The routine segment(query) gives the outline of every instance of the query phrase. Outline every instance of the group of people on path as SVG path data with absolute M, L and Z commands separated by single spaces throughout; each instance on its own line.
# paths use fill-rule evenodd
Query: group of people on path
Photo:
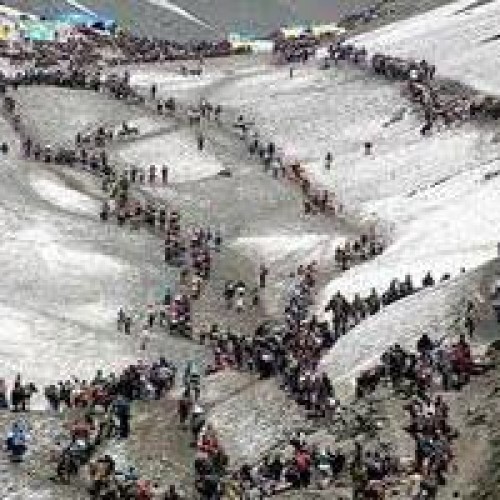
M 106 146 L 113 135 L 104 127 L 100 127 L 91 134 L 76 134 L 74 150 L 64 148 L 56 150 L 34 144 L 30 136 L 26 135 L 23 142 L 23 154 L 28 158 L 40 161 L 68 164 L 74 167 L 79 166 L 101 177 L 103 189 L 111 198 L 103 203 L 100 213 L 101 221 L 107 221 L 113 216 L 119 225 L 123 227 L 129 220 L 131 229 L 138 229 L 144 227 L 159 234 L 164 240 L 164 250 L 165 262 L 181 268 L 180 284 L 181 292 L 157 305 L 156 322 L 162 326 L 166 326 L 172 331 L 177 331 L 184 335 L 191 335 L 191 302 L 200 297 L 204 281 L 209 278 L 212 264 L 212 251 L 218 252 L 222 243 L 222 236 L 219 228 L 193 228 L 185 232 L 181 231 L 180 213 L 175 210 L 168 211 L 166 207 L 150 200 L 148 196 L 136 196 L 133 190 L 145 182 L 145 171 L 133 166 L 121 172 L 109 162 Z M 39 81 L 37 77 L 28 73 L 18 79 L 15 84 L 32 84 Z M 90 77 L 84 73 L 68 77 L 78 82 L 85 89 Z M 63 86 L 64 82 L 63 74 L 50 75 L 50 81 Z M 161 182 L 165 185 L 168 181 L 168 166 L 164 165 L 161 169 Z M 132 316 L 128 315 L 122 321 L 126 333 L 130 333 Z M 156 183 L 156 168 L 153 164 L 149 169 L 149 183 Z M 15 113 L 15 101 L 8 97 L 10 116 Z M 126 75 L 119 85 L 132 92 L 128 85 L 128 78 Z M 124 123 L 121 129 L 129 131 L 133 128 Z M 45 81 L 49 76 L 44 74 L 41 80 Z M 116 82 L 109 88 L 113 89 Z
M 40 68 L 48 68 L 60 65 L 61 61 L 82 65 L 94 65 L 102 63 L 109 65 L 154 63 L 179 60 L 184 61 L 202 61 L 206 58 L 215 57 L 225 57 L 232 54 L 231 46 L 228 41 L 223 39 L 214 41 L 205 40 L 182 42 L 167 39 L 155 38 L 140 36 L 126 30 L 103 33 L 86 28 L 80 27 L 75 35 L 64 40 L 56 40 L 49 45 L 41 41 L 33 40 L 29 43 L 19 43 L 8 49 L 0 48 L 0 56 L 8 58 L 14 65 L 32 64 Z
M 347 239 L 344 243 L 336 246 L 334 256 L 335 262 L 343 272 L 349 269 L 354 265 L 365 262 L 378 256 L 381 255 L 384 249 L 384 242 L 382 238 L 376 235 L 374 231 L 370 231 L 362 234 L 359 238 L 353 239 Z
M 337 295 L 329 305 L 334 316 L 333 327 L 310 314 L 317 277 L 317 265 L 313 262 L 298 269 L 284 309 L 282 321 L 264 323 L 257 328 L 253 337 L 243 337 L 230 333 L 219 335 L 216 329 L 209 336 L 214 356 L 213 372 L 229 367 L 255 372 L 262 379 L 277 377 L 281 386 L 311 417 L 331 419 L 339 403 L 328 375 L 316 371 L 322 353 L 333 345 L 351 318 L 356 323 L 368 314 L 374 314 L 383 306 L 415 292 L 410 278 L 401 283 L 393 282 L 382 298 L 372 293 L 366 300 L 356 296 L 352 305 L 344 297 Z M 196 488 L 202 498 L 215 499 L 224 488 L 246 495 L 269 495 L 284 489 L 309 487 L 313 475 L 330 480 L 346 469 L 347 457 L 339 451 L 313 449 L 300 437 L 292 440 L 293 457 L 289 460 L 268 456 L 256 467 L 244 466 L 227 478 L 228 459 L 213 429 L 207 424 L 205 413 L 199 402 L 200 392 L 199 374 L 190 369 L 185 375 L 184 391 L 179 401 L 179 413 L 182 426 L 189 420 L 196 451 Z M 85 413 L 70 424 L 69 441 L 57 458 L 57 476 L 65 481 L 91 458 L 97 446 L 116 432 L 120 438 L 127 438 L 130 431 L 130 402 L 136 399 L 158 399 L 174 385 L 175 367 L 162 359 L 157 363 L 132 365 L 117 377 L 97 374 L 93 381 L 66 381 L 45 388 L 45 395 L 54 411 L 59 411 L 62 406 L 81 409 Z M 443 354 L 435 364 L 433 357 L 435 347 L 429 339 L 422 338 L 418 346 L 419 355 L 413 358 L 396 345 L 384 359 L 383 369 L 358 379 L 358 395 L 366 393 L 387 374 L 395 389 L 413 381 L 420 399 L 409 407 L 411 421 L 409 429 L 416 441 L 415 469 L 421 477 L 417 494 L 432 498 L 432 485 L 442 481 L 451 456 L 449 449 L 450 429 L 443 401 L 426 399 L 433 370 L 439 370 L 445 388 L 463 384 L 476 369 L 465 341 L 462 337 L 449 356 Z M 130 187 L 134 182 L 132 170 L 128 176 L 119 176 L 109 164 L 104 150 L 97 154 L 81 148 L 75 150 L 76 162 L 86 163 L 109 179 L 108 190 L 113 193 L 113 205 L 104 205 L 100 217 L 107 221 L 112 214 L 122 226 L 127 220 L 152 229 L 159 227 L 165 238 L 165 261 L 182 266 L 180 282 L 191 291 L 173 296 L 166 293 L 161 309 L 147 312 L 147 328 L 168 323 L 190 328 L 190 302 L 200 296 L 200 280 L 209 279 L 211 266 L 211 245 L 220 246 L 220 237 L 204 229 L 195 229 L 188 238 L 181 234 L 180 214 L 134 199 Z M 147 483 L 139 479 L 134 471 L 128 471 L 124 481 L 118 480 L 119 474 L 111 457 L 106 456 L 93 464 L 91 493 L 94 498 L 121 498 L 134 492 L 132 498 L 150 498 Z M 356 498 L 382 498 L 384 479 L 395 470 L 386 456 L 365 452 L 357 445 L 350 468 Z M 366 237 L 338 248 L 335 257 L 344 271 L 352 264 L 377 255 L 383 250 L 377 239 Z M 299 179 L 307 202 L 325 212 L 330 200 L 328 196 L 317 197 L 299 165 L 290 169 L 293 176 Z M 248 150 L 262 159 L 265 167 L 273 169 L 276 148 L 272 142 L 265 147 L 255 137 Z M 20 424 L 12 428 L 7 445 L 13 455 L 26 446 L 25 432 Z M 52 161 L 53 152 L 43 152 L 26 137 L 23 145 L 26 156 Z M 125 80 L 108 86 L 110 92 L 118 98 L 134 95 Z M 124 311 L 118 317 L 118 327 L 130 331 L 130 320 Z M 230 306 L 239 307 L 236 287 L 227 300 Z M 262 268 L 259 278 L 259 288 L 265 288 L 267 272 Z M 94 136 L 106 142 L 106 130 Z M 16 104 L 9 101 L 4 104 L 14 112 Z M 156 180 L 156 171 L 150 171 L 149 181 Z M 178 494 L 174 489 L 167 498 L 175 499 Z M 431 286 L 434 280 L 430 277 L 423 286 Z M 69 81 L 81 81 L 74 74 Z M 77 148 L 87 141 L 76 141 Z M 167 183 L 168 171 L 161 181 Z M 67 85 L 62 76 L 58 83 Z M 83 77 L 83 86 L 90 84 Z
M 92 380 L 80 380 L 75 378 L 47 386 L 43 392 L 51 410 L 58 414 L 62 412 L 67 418 L 64 435 L 60 435 L 54 443 L 52 454 L 56 469 L 54 479 L 68 484 L 72 477 L 76 476 L 84 465 L 89 465 L 90 475 L 90 492 L 93 499 L 121 499 L 146 500 L 154 497 L 145 495 L 151 489 L 148 481 L 141 480 L 135 472 L 135 478 L 123 476 L 118 478 L 118 472 L 113 467 L 105 474 L 99 473 L 103 458 L 93 463 L 91 461 L 101 445 L 112 438 L 127 439 L 130 433 L 131 411 L 132 402 L 138 400 L 159 400 L 175 386 L 177 367 L 163 357 L 156 362 L 148 363 L 141 361 L 127 367 L 120 374 L 110 373 L 106 377 L 100 369 Z M 15 420 L 12 425 L 6 438 L 6 448 L 13 462 L 22 462 L 29 446 L 29 434 L 27 424 L 20 420 Z M 15 380 L 11 400 L 14 405 L 15 392 L 21 385 L 21 378 L 18 374 Z M 4 387 L 1 399 L 8 404 Z M 111 457 L 105 457 L 104 461 L 111 461 Z
M 333 295 L 324 308 L 324 312 L 331 314 L 331 324 L 333 325 L 334 339 L 337 340 L 349 330 L 367 318 L 376 314 L 383 308 L 416 293 L 422 289 L 434 286 L 435 280 L 431 272 L 427 272 L 423 278 L 421 286 L 414 285 L 411 275 L 406 275 L 403 280 L 393 279 L 386 290 L 380 295 L 374 287 L 368 296 L 362 298 L 359 293 L 355 293 L 352 301 L 348 301 L 344 295 L 339 291 Z M 441 282 L 449 280 L 451 275 L 446 274 L 441 277 Z
M 181 232 L 180 216 L 178 211 L 173 211 L 168 214 L 164 208 L 158 210 L 150 203 L 144 212 L 136 201 L 136 207 L 133 211 L 126 208 L 116 214 L 119 226 L 130 220 L 131 227 L 139 228 L 141 224 L 152 230 L 159 229 L 159 235 L 164 241 L 164 259 L 167 264 L 179 268 L 179 281 L 176 287 L 177 291 L 173 293 L 171 286 L 166 286 L 162 298 L 138 313 L 146 318 L 143 327 L 147 330 L 157 326 L 173 334 L 177 334 L 188 337 L 192 336 L 192 320 L 191 316 L 192 304 L 200 298 L 204 284 L 210 277 L 212 262 L 212 252 L 219 252 L 222 242 L 222 237 L 219 230 L 213 230 L 209 228 L 194 228 Z M 130 334 L 133 323 L 131 313 L 120 308 L 118 315 L 118 330 L 123 329 L 126 334 Z M 110 216 L 108 211 L 105 220 Z
M 106 376 L 99 370 L 93 380 L 89 381 L 75 379 L 48 386 L 45 390 L 45 395 L 52 410 L 57 412 L 61 411 L 61 407 L 72 409 L 67 424 L 67 436 L 60 438 L 53 452 L 53 456 L 56 463 L 56 479 L 63 482 L 70 482 L 72 476 L 76 476 L 84 465 L 89 465 L 89 492 L 94 499 L 113 499 L 125 498 L 137 500 L 153 498 L 146 493 L 150 490 L 150 483 L 140 478 L 135 470 L 131 478 L 132 467 L 122 475 L 109 463 L 110 469 L 102 470 L 103 461 L 112 462 L 109 456 L 92 461 L 100 446 L 110 439 L 127 439 L 131 431 L 131 406 L 133 401 L 159 400 L 174 387 L 177 368 L 163 357 L 156 362 L 148 363 L 141 361 L 127 367 L 117 376 L 114 372 Z
M 329 60 L 336 64 L 340 61 L 346 61 L 360 67 L 369 68 L 377 75 L 381 75 L 389 80 L 393 80 L 405 82 L 406 90 L 412 101 L 420 105 L 424 115 L 424 123 L 420 131 L 423 137 L 439 126 L 448 127 L 455 123 L 459 123 L 483 116 L 489 118 L 496 119 L 500 118 L 500 99 L 486 94 L 459 92 L 436 80 L 436 67 L 424 59 L 420 61 L 378 53 L 373 54 L 369 59 L 365 47 L 357 47 L 351 43 L 340 42 L 329 47 Z M 403 114 L 397 113 L 394 118 L 389 121 L 386 126 L 402 118 Z
M 326 375 L 317 373 L 317 366 L 322 353 L 333 344 L 327 323 L 319 322 L 315 317 L 309 318 L 309 309 L 312 304 L 318 266 L 314 262 L 298 269 L 287 298 L 282 320 L 277 322 L 264 322 L 255 331 L 253 336 L 242 336 L 230 330 L 220 331 L 216 324 L 208 335 L 208 341 L 213 351 L 214 360 L 208 371 L 214 372 L 229 368 L 253 372 L 263 379 L 278 377 L 281 386 L 298 404 L 302 405 L 311 416 L 324 417 L 332 414 L 336 403 L 332 384 Z
M 427 334 L 423 334 L 417 343 L 415 352 L 408 351 L 396 344 L 383 354 L 379 365 L 360 374 L 357 379 L 356 396 L 360 398 L 373 391 L 383 382 L 398 394 L 403 395 L 406 400 L 411 399 L 403 406 L 409 417 L 409 424 L 404 427 L 415 443 L 415 455 L 403 467 L 409 491 L 408 498 L 418 500 L 436 497 L 439 486 L 446 484 L 446 477 L 454 457 L 452 442 L 458 435 L 449 422 L 449 408 L 446 402 L 446 394 L 450 391 L 460 391 L 464 385 L 469 383 L 471 376 L 482 374 L 491 367 L 489 363 L 473 359 L 471 348 L 464 335 L 460 335 L 457 341 L 445 344 L 444 339 L 433 341 Z M 369 486 L 369 479 L 367 468 L 360 465 L 356 475 L 356 489 L 363 493 Z M 385 486 L 383 481 L 378 488 Z

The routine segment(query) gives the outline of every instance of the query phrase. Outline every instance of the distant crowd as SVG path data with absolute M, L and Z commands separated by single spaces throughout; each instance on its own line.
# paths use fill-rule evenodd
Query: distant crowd
M 34 41 L 30 44 L 17 43 L 14 48 L 0 46 L 0 56 L 7 58 L 12 64 L 21 65 L 29 63 L 39 68 L 48 68 L 55 67 L 65 64 L 71 66 L 78 66 L 104 64 L 108 65 L 154 63 L 179 60 L 203 62 L 203 58 L 230 56 L 233 52 L 230 45 L 226 40 L 210 41 L 190 41 L 183 43 L 172 40 L 143 37 L 123 30 L 113 35 L 85 30 L 78 35 L 63 41 L 57 41 L 50 43 Z

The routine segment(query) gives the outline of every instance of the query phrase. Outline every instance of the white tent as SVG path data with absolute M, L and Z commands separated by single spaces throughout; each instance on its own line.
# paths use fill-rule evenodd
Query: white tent
M 299 38 L 304 35 L 308 33 L 308 28 L 305 26 L 291 26 L 289 27 L 281 27 L 280 30 L 280 34 L 284 37 L 288 39 Z
M 38 20 L 39 18 L 38 16 L 25 12 L 0 4 L 0 14 L 2 17 L 9 18 L 15 21 L 18 21 L 23 19 L 34 20 Z
M 343 28 L 334 23 L 329 23 L 331 24 L 327 24 L 315 25 L 311 26 L 310 30 L 314 36 L 335 35 L 342 35 L 347 31 Z

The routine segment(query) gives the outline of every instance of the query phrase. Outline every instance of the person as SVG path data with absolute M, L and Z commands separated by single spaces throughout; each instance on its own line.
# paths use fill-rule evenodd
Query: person
M 435 282 L 435 281 L 430 271 L 428 271 L 424 277 L 422 281 L 422 284 L 424 288 L 426 288 L 434 286 Z
M 126 335 L 130 335 L 131 331 L 131 321 L 132 323 L 131 316 L 129 315 L 127 315 L 124 320 L 124 332 Z
M 201 432 L 206 422 L 206 416 L 204 410 L 198 403 L 194 405 L 191 416 L 191 429 L 193 437 L 193 441 L 195 445 L 198 441 Z
M 179 420 L 181 427 L 184 427 L 188 418 L 191 405 L 191 400 L 189 394 L 187 390 L 185 390 L 182 396 L 179 400 L 178 404 L 178 408 Z
M 214 241 L 215 251 L 219 253 L 220 249 L 222 242 L 222 237 L 221 230 L 218 228 L 216 228 L 214 234 Z
M 331 168 L 331 166 L 333 158 L 331 151 L 326 154 L 325 161 L 325 168 L 326 170 L 330 170 Z
M 121 331 L 123 326 L 124 326 L 126 318 L 126 315 L 122 307 L 121 306 L 118 312 L 117 323 L 117 327 L 118 331 Z
M 115 414 L 118 419 L 119 423 L 119 435 L 121 439 L 127 439 L 130 433 L 130 404 L 128 400 L 123 397 L 124 396 L 119 395 L 116 399 L 113 405 L 113 409 Z
M 186 366 L 184 377 L 184 385 L 187 393 L 190 394 L 192 390 L 194 393 L 194 399 L 196 402 L 199 398 L 201 381 L 200 371 L 197 363 L 193 361 L 189 361 Z
M 45 388 L 45 396 L 50 407 L 53 411 L 58 412 L 60 407 L 60 401 L 59 392 L 57 386 L 54 384 L 52 384 Z
M 169 170 L 167 165 L 163 165 L 162 168 L 162 182 L 165 186 L 168 182 L 168 174 Z
M 104 201 L 100 212 L 100 217 L 101 221 L 105 222 L 107 221 L 109 217 L 110 209 L 109 203 L 108 201 Z
M 424 333 L 420 338 L 417 343 L 417 350 L 420 354 L 424 356 L 429 355 L 429 354 L 432 350 L 434 346 L 432 341 L 429 337 L 428 334 Z
M 197 143 L 198 141 L 198 150 L 201 151 L 204 149 L 204 138 L 203 134 L 200 133 L 198 136 Z
M 15 379 L 14 386 L 11 392 L 11 400 L 13 411 L 17 412 L 21 409 L 22 411 L 26 411 L 26 397 L 25 390 L 21 382 L 21 375 L 18 373 Z
M 6 384 L 4 379 L 0 379 L 0 409 L 8 409 L 9 407 L 7 397 L 7 389 Z
M 16 462 L 20 462 L 22 461 L 27 450 L 27 436 L 26 432 L 25 427 L 21 422 L 15 421 L 7 435 L 6 442 L 7 450 L 10 454 L 11 461 Z
M 147 326 L 144 326 L 141 331 L 140 336 L 140 344 L 139 346 L 141 351 L 145 351 L 149 343 L 150 339 L 150 331 Z
M 252 289 L 251 296 L 251 303 L 253 307 L 257 307 L 260 303 L 260 299 L 259 290 L 256 286 Z
M 137 167 L 133 165 L 131 168 L 130 173 L 130 181 L 135 184 L 137 180 L 138 176 L 138 169 Z
M 244 283 L 238 283 L 236 287 L 235 294 L 235 304 L 236 312 L 239 313 L 243 312 L 244 308 L 244 300 L 246 292 L 246 289 Z
M 269 272 L 269 269 L 264 265 L 266 264 L 262 264 L 260 265 L 259 274 L 259 284 L 260 288 L 265 288 L 266 284 L 266 279 Z
M 467 306 L 465 316 L 464 325 L 469 335 L 469 338 L 472 338 L 476 327 L 474 319 L 475 311 L 475 307 L 473 303 L 469 300 L 467 303 Z
M 296 468 L 299 474 L 299 478 L 300 486 L 305 488 L 309 486 L 311 477 L 311 457 L 309 453 L 306 449 L 299 449 L 296 453 L 294 459 Z
M 150 165 L 149 170 L 149 180 L 150 184 L 154 184 L 156 181 L 156 166 L 154 165 Z
M 176 485 L 170 485 L 168 490 L 169 491 L 165 493 L 163 500 L 182 500 L 181 496 L 178 492 L 175 486 Z
M 228 280 L 225 284 L 224 289 L 224 295 L 226 306 L 227 309 L 231 309 L 234 296 L 235 296 L 235 286 L 233 282 Z

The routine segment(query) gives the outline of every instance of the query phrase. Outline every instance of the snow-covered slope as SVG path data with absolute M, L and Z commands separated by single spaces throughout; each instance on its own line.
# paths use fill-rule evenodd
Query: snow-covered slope
M 159 166 L 166 164 L 169 168 L 169 182 L 176 183 L 192 181 L 214 176 L 223 168 L 222 163 L 212 154 L 208 148 L 201 152 L 196 151 L 195 138 L 184 130 L 170 134 L 133 143 L 122 148 L 119 153 L 121 160 L 147 169 L 151 165 Z
M 420 121 L 400 94 L 400 86 L 372 78 L 365 74 L 346 68 L 323 72 L 308 68 L 299 70 L 292 80 L 285 70 L 271 69 L 264 75 L 243 76 L 235 82 L 221 87 L 215 96 L 229 106 L 241 106 L 256 122 L 258 127 L 275 140 L 286 156 L 299 158 L 316 182 L 334 191 L 351 211 L 361 212 L 368 220 L 380 220 L 390 227 L 393 244 L 382 257 L 352 271 L 334 282 L 325 294 L 325 298 L 337 285 L 344 292 L 367 291 L 372 285 L 384 289 L 392 278 L 411 273 L 419 280 L 428 269 L 439 275 L 445 272 L 456 272 L 462 267 L 470 269 L 495 255 L 498 232 L 490 211 L 497 201 L 497 181 L 482 182 L 484 175 L 499 168 L 498 147 L 494 140 L 494 131 L 471 124 L 437 132 L 432 137 L 422 138 L 419 133 Z M 331 171 L 324 170 L 323 159 L 328 150 L 335 155 Z M 406 109 L 402 119 L 386 127 L 389 118 L 400 109 Z M 364 155 L 363 142 L 367 140 L 373 142 L 373 155 Z M 469 236 L 471 226 L 475 228 L 473 236 Z
M 319 369 L 325 371 L 332 379 L 339 394 L 344 397 L 353 394 L 355 377 L 359 372 L 376 364 L 389 346 L 398 343 L 404 348 L 414 350 L 416 339 L 425 333 L 435 340 L 439 340 L 447 334 L 463 326 L 460 321 L 467 299 L 476 297 L 479 292 L 478 281 L 474 272 L 462 275 L 450 282 L 444 283 L 397 302 L 374 316 L 369 317 L 357 327 L 341 338 L 335 346 L 322 360 Z
M 337 289 L 350 296 L 357 292 L 367 293 L 372 286 L 384 291 L 392 279 L 411 274 L 418 283 L 428 270 L 438 278 L 445 272 L 457 277 L 462 267 L 469 271 L 495 257 L 500 234 L 495 208 L 500 202 L 500 181 L 494 175 L 500 168 L 500 159 L 494 128 L 473 123 L 436 131 L 429 137 L 420 137 L 421 120 L 401 94 L 402 84 L 377 79 L 364 72 L 343 67 L 325 71 L 300 67 L 291 80 L 286 69 L 271 68 L 264 74 L 244 75 L 218 87 L 214 97 L 229 107 L 242 108 L 268 137 L 272 137 L 285 156 L 299 158 L 315 182 L 334 191 L 350 210 L 390 228 L 390 244 L 383 255 L 336 278 L 319 295 L 318 313 L 322 313 L 326 302 Z M 494 87 L 497 75 L 485 61 L 496 61 L 496 42 L 480 43 L 483 38 L 494 34 L 500 2 L 496 2 L 455 15 L 467 3 L 461 2 L 413 20 L 405 21 L 359 38 L 372 51 L 382 49 L 436 62 L 439 72 L 475 85 L 470 76 L 482 71 Z M 325 368 L 336 378 L 348 377 L 375 358 L 390 344 L 403 338 L 409 346 L 425 331 L 439 337 L 444 332 L 443 319 L 446 312 L 444 301 L 455 307 L 455 296 L 447 295 L 445 286 L 429 295 L 430 299 L 418 295 L 407 302 L 390 307 L 379 317 L 373 318 L 348 334 L 325 360 Z M 333 168 L 329 171 L 324 169 L 323 159 L 328 150 L 334 154 Z M 362 150 L 364 141 L 373 142 L 373 154 L 367 157 Z M 423 312 L 433 310 L 431 329 Z M 403 118 L 388 125 L 388 120 L 397 113 Z
M 500 8 L 500 1 L 480 2 L 469 0 L 461 0 L 429 12 L 357 37 L 355 42 L 365 46 L 370 53 L 379 51 L 406 57 L 412 57 L 418 60 L 424 58 L 437 65 L 439 75 L 453 78 L 486 92 L 497 93 L 500 80 L 499 72 L 493 70 L 500 62 L 499 48 L 500 44 L 499 34 Z

